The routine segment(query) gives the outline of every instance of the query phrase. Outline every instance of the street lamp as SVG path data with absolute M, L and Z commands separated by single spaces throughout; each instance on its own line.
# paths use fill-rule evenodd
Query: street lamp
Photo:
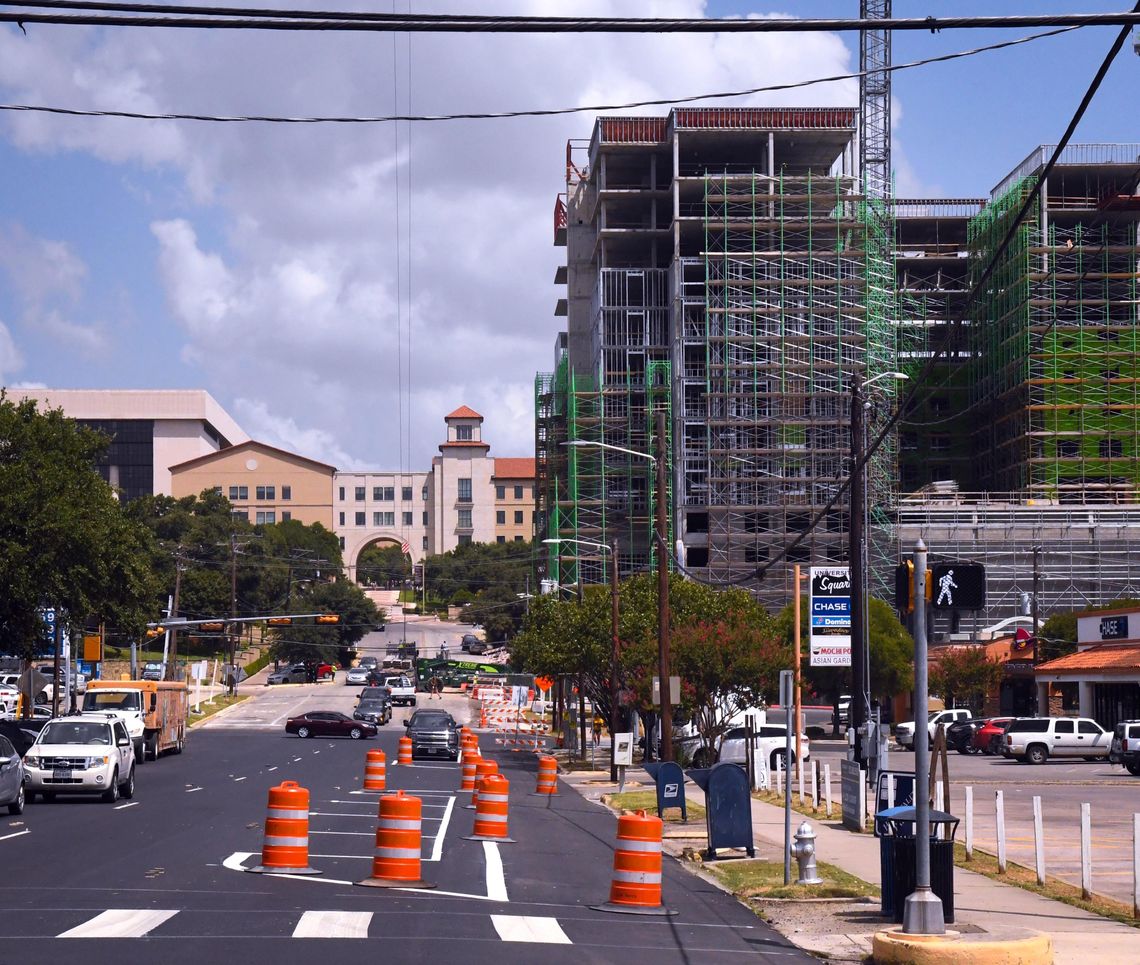
M 591 447 L 611 450 L 647 460 L 655 466 L 656 510 L 656 532 L 658 564 L 658 662 L 661 726 L 661 741 L 660 758 L 664 761 L 673 760 L 672 725 L 672 711 L 670 687 L 669 587 L 666 555 L 668 551 L 666 455 L 666 430 L 664 409 L 655 412 L 655 427 L 657 454 L 653 455 L 610 444 L 585 440 L 569 440 L 564 445 L 576 447 Z
M 617 712 L 619 691 L 618 686 L 619 640 L 619 584 L 616 539 L 612 540 L 610 544 L 570 538 L 552 538 L 543 540 L 543 544 L 554 545 L 568 543 L 597 548 L 609 552 L 611 556 L 611 654 L 610 681 L 610 717 L 609 724 L 611 735 L 610 778 L 613 783 L 618 780 L 616 757 L 616 736 L 618 723 Z M 582 577 L 579 573 L 579 586 Z
M 903 372 L 887 371 L 861 382 L 857 378 L 851 382 L 851 438 L 852 460 L 850 495 L 849 556 L 851 586 L 851 606 L 853 686 L 851 713 L 852 728 L 855 734 L 854 757 L 860 765 L 864 762 L 863 727 L 869 715 L 869 647 L 866 596 L 867 563 L 865 529 L 868 506 L 866 488 L 866 469 L 864 464 L 865 439 L 863 390 L 882 379 L 906 380 L 910 377 Z

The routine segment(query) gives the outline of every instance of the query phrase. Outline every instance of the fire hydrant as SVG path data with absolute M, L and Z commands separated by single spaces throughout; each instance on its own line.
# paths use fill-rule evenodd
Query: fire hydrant
M 796 885 L 816 885 L 822 883 L 822 879 L 818 876 L 815 855 L 815 843 L 816 837 L 809 822 L 804 821 L 798 828 L 795 834 L 795 843 L 791 845 L 790 850 L 793 857 L 797 860 L 799 867 L 799 876 Z

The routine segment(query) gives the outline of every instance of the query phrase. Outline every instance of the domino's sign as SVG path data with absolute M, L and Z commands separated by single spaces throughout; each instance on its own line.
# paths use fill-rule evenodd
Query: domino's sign
M 811 567 L 810 572 L 809 626 L 810 666 L 851 666 L 851 584 L 849 568 L 845 566 L 832 567 Z

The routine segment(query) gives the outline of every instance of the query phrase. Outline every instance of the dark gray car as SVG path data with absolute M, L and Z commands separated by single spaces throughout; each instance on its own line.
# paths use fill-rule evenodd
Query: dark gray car
M 0 736 L 0 807 L 6 806 L 11 815 L 19 815 L 24 811 L 25 798 L 23 761 L 10 741 L 5 736 Z
M 454 761 L 459 760 L 459 737 L 457 724 L 450 714 L 441 710 L 417 710 L 405 723 L 407 734 L 412 740 L 412 758 L 428 756 L 437 757 L 446 757 Z

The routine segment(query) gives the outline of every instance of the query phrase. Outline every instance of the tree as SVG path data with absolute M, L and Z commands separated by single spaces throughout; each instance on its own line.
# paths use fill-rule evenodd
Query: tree
M 959 706 L 960 701 L 964 701 L 976 711 L 980 710 L 987 696 L 998 687 L 1004 674 L 1004 669 L 1001 664 L 988 658 L 983 647 L 962 648 L 948 647 L 932 651 L 938 661 L 932 665 L 929 672 L 930 691 L 941 696 L 948 707 Z
M 357 579 L 360 583 L 381 586 L 401 585 L 412 577 L 412 568 L 410 560 L 396 544 L 374 544 L 366 548 L 359 556 L 356 568 Z
M 343 664 L 350 660 L 355 646 L 378 620 L 379 612 L 374 604 L 356 584 L 343 578 L 334 582 L 318 584 L 303 595 L 303 604 L 307 612 L 335 613 L 341 618 L 336 625 L 297 625 L 272 631 L 273 642 L 271 652 L 275 659 L 298 662 L 339 662 Z
M 153 617 L 156 585 L 149 568 L 151 534 L 124 515 L 115 494 L 94 468 L 107 445 L 107 438 L 66 418 L 60 409 L 39 412 L 34 400 L 13 403 L 0 390 L 0 649 L 29 659 L 41 648 L 39 606 L 54 606 L 70 624 L 84 626 L 86 622 L 107 622 L 114 631 L 140 635 L 147 619 Z
M 467 622 L 483 624 L 488 641 L 512 639 L 522 624 L 527 603 L 520 596 L 527 588 L 533 555 L 533 543 L 479 543 L 460 546 L 447 553 L 426 558 L 424 565 L 429 598 L 465 608 L 462 619 Z
M 1054 613 L 1041 625 L 1037 650 L 1037 658 L 1039 662 L 1049 660 L 1075 652 L 1077 644 L 1077 615 L 1075 611 Z M 1140 608 L 1140 600 L 1129 598 L 1122 598 L 1101 606 L 1088 608 L 1089 612 L 1131 608 Z

